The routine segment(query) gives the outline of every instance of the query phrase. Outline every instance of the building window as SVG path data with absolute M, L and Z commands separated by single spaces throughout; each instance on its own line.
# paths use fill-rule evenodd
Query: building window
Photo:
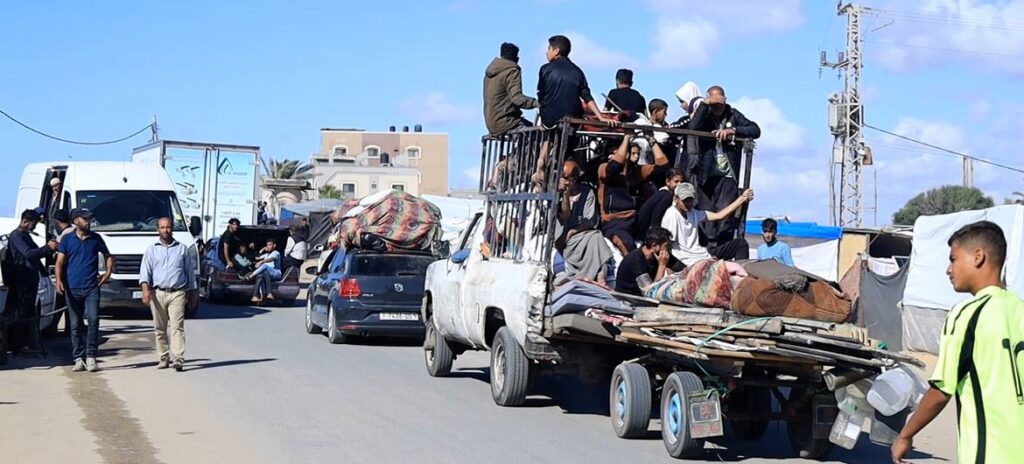
M 314 161 L 318 163 L 328 163 L 331 161 L 330 159 L 326 157 L 319 156 L 314 158 Z
M 391 187 L 392 190 L 402 191 L 403 193 L 406 189 L 404 184 L 392 184 Z
M 355 198 L 356 194 L 356 183 L 342 183 L 341 189 L 346 198 Z
M 421 155 L 421 148 L 413 146 L 415 147 L 410 147 L 406 148 L 406 154 L 409 159 L 420 159 Z
M 348 147 L 344 145 L 335 145 L 332 150 L 333 156 L 337 157 L 346 156 L 348 155 Z
M 379 146 L 368 146 L 365 151 L 368 157 L 373 158 L 379 158 L 380 156 L 381 150 Z

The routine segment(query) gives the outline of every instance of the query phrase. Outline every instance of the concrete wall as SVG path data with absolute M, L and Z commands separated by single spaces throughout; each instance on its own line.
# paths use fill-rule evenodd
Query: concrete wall
M 418 182 L 419 176 L 416 170 L 407 168 L 393 168 L 379 167 L 373 168 L 328 167 L 320 169 L 322 182 L 317 185 L 332 185 L 344 192 L 344 184 L 355 184 L 354 198 L 358 198 L 375 193 L 379 191 L 391 189 L 393 185 L 402 185 L 407 193 L 418 195 L 423 193 Z

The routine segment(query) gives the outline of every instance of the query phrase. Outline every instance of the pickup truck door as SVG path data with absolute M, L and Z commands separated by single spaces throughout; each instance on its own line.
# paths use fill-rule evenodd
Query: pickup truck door
M 477 241 L 473 238 L 481 232 L 482 214 L 476 214 L 460 241 L 458 251 L 452 256 L 468 254 L 462 262 L 456 263 L 454 259 L 449 259 L 446 265 L 447 274 L 441 279 L 439 287 L 440 295 L 434 295 L 434 316 L 437 320 L 439 330 L 448 337 L 464 343 L 470 342 L 470 336 L 473 322 L 475 318 L 472 313 L 471 303 L 466 298 L 466 290 L 464 286 L 467 270 L 474 258 L 479 258 L 479 251 L 476 247 Z

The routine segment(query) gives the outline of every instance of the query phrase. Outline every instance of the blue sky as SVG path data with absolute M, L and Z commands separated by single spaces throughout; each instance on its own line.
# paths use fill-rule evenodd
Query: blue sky
M 667 99 L 686 80 L 725 86 L 730 102 L 762 125 L 764 132 L 755 165 L 753 214 L 789 215 L 795 219 L 828 222 L 827 166 L 832 139 L 826 126 L 825 97 L 843 85 L 833 72 L 818 73 L 818 50 L 823 48 L 831 53 L 844 46 L 845 19 L 836 16 L 833 1 L 725 0 L 711 4 L 694 0 L 607 1 L 541 0 L 510 1 L 456 0 L 450 1 L 292 2 L 0 2 L 0 107 L 31 125 L 64 137 L 89 140 L 117 138 L 143 126 L 157 113 L 163 138 L 260 145 L 265 157 L 306 159 L 318 149 L 320 127 L 357 127 L 373 130 L 420 123 L 429 131 L 450 132 L 450 186 L 473 187 L 483 131 L 481 76 L 503 40 L 520 45 L 525 89 L 533 95 L 547 37 L 562 32 L 574 40 L 573 58 L 585 71 L 595 93 L 612 88 L 615 69 L 626 65 L 635 70 L 635 85 L 646 97 Z M 1024 0 L 877 0 L 864 3 L 885 11 L 866 19 L 868 32 L 863 92 L 869 124 L 1020 167 L 1017 124 L 1024 118 Z M 932 187 L 960 182 L 960 161 L 868 131 L 878 174 L 879 224 L 889 224 L 892 213 L 913 195 Z M 10 168 L 0 170 L 0 185 L 11 186 L 0 197 L 0 211 L 12 212 L 21 168 L 29 161 L 67 159 L 122 159 L 146 137 L 107 147 L 78 147 L 50 141 L 0 119 L 0 155 Z M 975 185 L 1000 200 L 1021 187 L 1022 174 L 975 165 Z M 866 203 L 871 206 L 873 171 L 866 171 Z M 865 212 L 865 225 L 874 224 L 871 210 Z

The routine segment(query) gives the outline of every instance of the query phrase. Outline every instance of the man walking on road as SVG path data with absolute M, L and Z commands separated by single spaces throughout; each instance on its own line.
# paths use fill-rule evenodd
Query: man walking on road
M 198 294 L 191 291 L 197 289 L 196 270 L 197 264 L 191 254 L 185 246 L 173 238 L 173 223 L 170 217 L 159 218 L 158 224 L 159 240 L 148 247 L 143 256 L 139 278 L 143 294 L 142 302 L 150 306 L 153 318 L 156 347 L 159 356 L 158 369 L 168 368 L 172 358 L 174 369 L 180 373 L 183 369 L 185 346 L 184 322 L 186 306 L 197 303 L 189 299 Z M 168 345 L 168 329 L 171 333 Z
M 975 463 L 1024 463 L 1024 449 L 1020 445 L 1021 432 L 1024 428 L 1024 389 L 1022 383 L 1024 366 L 1024 302 L 1016 295 L 1006 289 L 1002 279 L 1002 272 L 1007 254 L 1007 243 L 1001 227 L 989 221 L 982 221 L 964 226 L 952 235 L 948 243 L 951 248 L 947 273 L 955 291 L 971 293 L 972 298 L 954 307 L 947 316 L 940 339 L 939 357 L 930 381 L 930 388 L 892 446 L 892 461 L 899 464 L 911 449 L 913 437 L 932 421 L 945 407 L 951 398 L 956 397 L 958 425 L 958 462 L 962 464 Z
M 75 208 L 71 214 L 72 222 L 76 227 L 75 232 L 66 236 L 59 245 L 56 266 L 56 280 L 57 292 L 65 295 L 67 303 L 74 364 L 72 371 L 77 372 L 87 370 L 94 373 L 99 370 L 96 360 L 96 355 L 99 337 L 99 320 L 98 313 L 100 297 L 100 287 L 106 284 L 110 279 L 113 267 L 113 259 L 102 237 L 91 231 L 92 212 L 85 208 Z M 106 272 L 102 276 L 98 276 L 99 254 L 104 255 Z M 87 329 L 83 318 L 88 324 Z

